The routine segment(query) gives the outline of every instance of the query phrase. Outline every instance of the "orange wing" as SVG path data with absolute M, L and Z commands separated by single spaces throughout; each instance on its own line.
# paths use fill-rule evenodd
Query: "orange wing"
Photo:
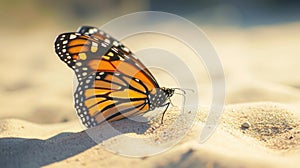
M 146 112 L 150 110 L 149 95 L 155 93 L 156 88 L 159 88 L 158 83 L 148 69 L 135 57 L 133 53 L 118 41 L 98 29 L 91 27 L 83 27 L 77 32 L 69 33 L 65 33 L 58 36 L 55 42 L 55 50 L 59 57 L 63 61 L 71 68 L 75 71 L 79 84 L 74 95 L 75 99 L 75 108 L 84 125 L 90 127 L 103 123 L 105 121 L 112 121 Z
M 66 63 L 70 67 L 74 70 L 79 81 L 81 81 L 93 72 L 117 72 L 126 74 L 126 75 L 134 77 L 142 81 L 148 85 L 148 89 L 155 88 L 159 88 L 158 83 L 148 69 L 135 57 L 133 53 L 118 41 L 114 39 L 102 31 L 96 28 L 85 26 L 79 29 L 79 33 L 65 33 L 58 36 L 55 42 L 55 52 L 59 55 L 60 59 Z
M 132 52 L 121 43 L 104 32 L 94 27 L 83 26 L 77 32 L 65 33 L 58 36 L 55 42 L 55 50 L 60 59 L 66 63 L 71 68 L 75 71 L 79 84 L 74 94 L 76 111 L 85 126 L 90 127 L 103 123 L 105 121 L 113 121 L 143 113 L 154 109 L 158 107 L 168 107 L 170 103 L 166 101 L 174 94 L 175 89 L 165 88 L 160 88 L 156 80 L 150 72 L 135 56 Z
M 75 99 L 75 107 L 79 117 L 85 126 L 90 127 L 103 123 L 105 121 L 109 121 L 109 122 L 121 119 L 125 117 L 133 116 L 138 114 L 147 112 L 150 109 L 148 101 L 148 97 L 149 91 L 143 82 L 135 78 L 122 74 L 111 72 L 94 72 L 83 81 L 80 82 L 74 95 Z
M 131 63 L 136 64 L 139 68 L 144 70 L 147 74 L 147 76 L 152 77 L 150 78 L 156 82 L 156 81 L 154 77 L 151 73 L 135 56 L 129 49 L 120 42 L 114 38 L 103 31 L 95 27 L 89 26 L 82 26 L 78 28 L 78 32 L 81 34 L 87 35 L 87 36 L 101 40 L 108 42 L 106 43 L 111 43 L 112 41 L 113 46 L 117 49 L 114 51 L 120 51 L 126 55 L 126 56 Z

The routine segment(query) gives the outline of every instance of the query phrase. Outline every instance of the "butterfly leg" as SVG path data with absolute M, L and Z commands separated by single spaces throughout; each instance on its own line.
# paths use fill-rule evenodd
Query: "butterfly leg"
M 167 106 L 166 107 L 162 115 L 161 122 L 161 124 L 163 124 L 163 120 L 165 113 L 167 110 L 170 104 L 170 102 L 167 103 L 161 107 Z

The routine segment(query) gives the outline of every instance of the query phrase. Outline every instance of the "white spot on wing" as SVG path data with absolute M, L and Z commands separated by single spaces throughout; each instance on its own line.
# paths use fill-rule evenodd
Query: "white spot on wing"
M 127 52 L 129 52 L 129 49 L 125 47 L 123 47 L 123 50 Z
M 109 39 L 105 39 L 104 41 L 109 44 L 111 43 Z
M 119 43 L 117 41 L 113 41 L 113 45 L 117 47 L 118 45 L 119 47 Z
M 107 44 L 105 43 L 101 43 L 101 47 L 102 46 L 106 48 L 107 46 Z
M 75 39 L 77 36 L 73 34 L 71 34 L 69 38 L 70 39 Z

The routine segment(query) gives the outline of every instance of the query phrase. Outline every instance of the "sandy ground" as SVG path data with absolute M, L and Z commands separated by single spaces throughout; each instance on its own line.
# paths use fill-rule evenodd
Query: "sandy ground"
M 112 123 L 112 126 L 122 133 L 112 134 L 107 126 L 99 126 L 85 131 L 79 122 L 73 109 L 72 90 L 73 73 L 55 55 L 52 47 L 55 36 L 65 30 L 61 28 L 46 32 L 42 29 L 22 34 L 16 34 L 14 38 L 4 32 L 0 32 L 1 36 L 7 40 L 2 46 L 0 68 L 1 92 L 0 101 L 0 167 L 130 167 L 277 167 L 298 167 L 300 154 L 300 96 L 299 57 L 300 51 L 298 47 L 300 36 L 299 31 L 300 22 L 280 25 L 262 26 L 242 29 L 229 27 L 220 28 L 202 27 L 214 45 L 223 64 L 226 78 L 226 105 L 217 129 L 211 137 L 203 143 L 199 143 L 199 137 L 207 117 L 211 97 L 209 80 L 206 74 L 199 72 L 201 102 L 199 111 L 178 115 L 177 107 L 172 107 L 166 114 L 163 126 L 156 120 L 146 123 L 137 123 L 126 119 Z M 175 138 L 179 139 L 167 150 L 150 156 L 136 157 L 123 156 L 120 154 L 130 151 L 139 156 L 145 151 L 149 152 L 165 148 Z M 123 144 L 128 137 L 138 140 L 138 143 Z M 192 117 L 194 121 L 192 127 L 185 127 Z M 157 74 L 158 79 L 162 76 Z M 97 140 L 93 139 L 94 134 Z M 191 116 L 196 113 L 196 117 Z

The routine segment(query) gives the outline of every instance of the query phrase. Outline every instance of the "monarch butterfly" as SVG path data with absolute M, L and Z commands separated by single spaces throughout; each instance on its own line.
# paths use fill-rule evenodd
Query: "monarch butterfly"
M 152 74 L 135 56 L 130 50 L 117 40 L 95 27 L 87 26 L 82 26 L 75 32 L 65 33 L 61 34 L 56 38 L 55 45 L 55 51 L 62 61 L 75 71 L 79 83 L 74 94 L 75 104 L 75 108 L 79 117 L 84 125 L 89 128 L 101 124 L 106 121 L 110 122 L 121 119 L 126 117 L 133 116 L 151 111 L 158 107 L 166 107 L 163 116 L 169 105 L 169 98 L 174 94 L 175 88 L 170 88 L 160 87 Z

